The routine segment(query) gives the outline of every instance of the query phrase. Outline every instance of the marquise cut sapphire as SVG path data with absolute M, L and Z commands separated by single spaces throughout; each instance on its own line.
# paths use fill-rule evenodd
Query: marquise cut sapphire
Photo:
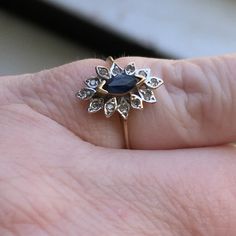
M 124 72 L 122 72 L 122 73 L 112 77 L 106 81 L 106 83 L 103 87 L 105 90 L 112 94 L 122 94 L 126 93 L 130 91 L 136 86 L 137 82 L 138 82 L 136 77 L 134 76 L 136 75 L 128 75 Z

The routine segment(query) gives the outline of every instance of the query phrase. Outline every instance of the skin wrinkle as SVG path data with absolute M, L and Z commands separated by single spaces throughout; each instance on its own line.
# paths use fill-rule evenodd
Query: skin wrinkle
M 227 105 L 227 100 L 224 99 L 224 90 L 222 89 L 222 85 L 219 79 L 217 79 L 218 70 L 217 67 L 220 61 L 217 61 L 220 59 L 212 61 L 210 62 L 214 65 L 213 66 L 212 81 L 211 79 L 212 86 L 214 83 L 214 88 L 211 90 L 214 90 L 212 98 L 213 101 L 218 101 L 217 103 L 218 107 L 222 108 L 224 107 L 224 111 L 227 112 L 227 110 L 225 108 Z M 223 67 L 221 63 L 221 71 L 224 70 L 224 65 L 223 63 Z M 218 121 L 218 126 L 221 122 L 222 125 L 222 121 Z M 218 109 L 219 113 L 223 109 Z M 223 86 L 224 88 L 226 87 L 224 86 Z
M 98 200 L 99 199 L 99 201 L 98 206 L 99 205 L 101 205 L 99 203 L 102 203 L 101 202 L 102 199 L 99 198 L 98 199 L 97 196 L 94 196 L 94 198 L 96 198 Z M 104 186 L 104 190 L 101 189 L 101 192 L 104 192 L 104 194 L 110 195 L 107 193 L 103 191 L 105 190 L 107 186 Z M 118 200 L 118 202 L 123 202 L 122 198 L 123 198 L 121 195 L 121 199 Z M 116 196 L 119 196 L 119 192 L 120 192 L 121 191 L 116 192 Z M 97 186 L 95 182 L 94 184 L 100 189 L 100 187 L 103 187 L 101 186 Z M 109 188 L 111 191 L 111 186 Z M 77 177 L 74 179 L 77 180 Z M 113 188 L 112 191 L 114 191 Z M 116 185 L 115 183 L 114 185 Z M 71 173 L 70 174 L 71 176 Z M 133 203 L 133 200 L 132 201 Z
M 95 204 L 92 200 L 92 198 L 90 201 L 91 196 L 89 199 L 88 196 L 85 191 L 85 194 L 84 191 L 81 191 L 82 195 L 80 193 L 80 198 L 85 199 L 86 199 L 86 203 L 87 201 L 90 205 L 94 206 L 93 209 L 96 209 L 96 205 L 100 205 L 98 204 L 102 202 L 97 198 L 96 197 L 97 201 Z M 74 179 L 72 180 L 75 180 L 77 184 L 78 182 L 79 186 L 81 186 L 81 182 L 77 179 L 79 178 L 74 177 L 71 172 L 67 172 L 67 174 L 70 174 L 68 175 Z M 95 215 L 99 215 L 102 213 L 98 210 L 100 209 L 97 209 L 97 214 Z M 74 189 L 72 188 L 75 193 L 76 193 L 77 190 L 78 192 L 78 186 L 77 189 Z M 65 183 L 71 190 L 71 186 L 66 184 L 65 182 L 64 185 Z M 63 181 L 63 179 L 60 179 L 60 181 Z M 82 188 L 84 189 L 83 186 Z M 81 200 L 80 203 L 81 205 Z
M 182 109 L 186 111 L 181 113 L 184 121 L 187 124 L 191 124 L 191 126 L 187 125 L 186 130 L 186 134 L 187 140 L 191 140 L 190 142 L 194 143 L 194 140 L 200 135 L 196 135 L 196 133 L 191 131 L 198 130 L 203 131 L 203 130 L 200 125 L 201 123 L 202 125 L 203 115 L 203 109 L 204 99 L 206 99 L 203 94 L 207 93 L 207 89 L 205 89 L 201 84 L 200 86 L 201 81 L 198 79 L 202 77 L 204 78 L 206 76 L 200 76 L 201 72 L 201 68 L 200 67 L 196 67 L 196 64 L 190 61 L 185 63 L 183 61 L 180 65 L 180 63 L 176 63 L 180 69 L 178 73 L 183 75 L 177 77 L 181 77 L 183 78 L 183 82 L 181 90 L 183 91 L 186 96 L 185 102 L 185 106 Z M 197 76 L 190 79 L 189 78 L 188 74 L 190 70 L 191 67 L 192 69 L 192 73 L 197 75 Z M 189 120 L 189 122 L 186 122 L 187 116 Z M 199 96 L 200 98 L 200 103 L 199 100 Z
M 173 218 L 168 217 L 169 221 L 169 225 L 172 231 L 181 233 L 179 234 L 182 235 L 203 235 L 201 234 L 200 234 L 200 230 L 198 224 L 195 223 L 198 222 L 199 216 L 192 213 L 195 211 L 200 212 L 200 210 L 198 211 L 196 206 L 192 205 L 195 201 L 194 202 L 192 198 L 191 200 L 191 195 L 192 193 L 188 191 L 188 188 L 184 193 L 184 195 L 178 192 L 178 188 L 177 189 L 176 184 L 170 184 L 166 184 L 161 188 L 166 200 L 162 202 L 166 209 L 171 209 L 173 210 L 169 213 L 172 217 Z M 176 223 L 176 219 L 179 219 L 180 214 L 181 216 L 181 220 Z M 187 196 L 188 200 L 183 201 Z M 174 221 L 171 221 L 170 219 L 174 219 Z M 177 187 L 180 184 L 178 183 L 177 183 Z M 189 219 L 191 219 L 191 222 L 189 222 Z M 188 203 L 190 203 L 189 207 Z M 181 203 L 184 202 L 184 204 Z M 168 203 L 168 205 L 165 204 Z
M 183 79 L 182 90 L 183 91 L 184 91 L 183 95 L 186 99 L 183 98 L 184 102 L 183 107 L 184 112 L 181 112 L 183 128 L 184 126 L 186 133 L 186 137 L 187 143 L 188 143 L 190 139 L 193 143 L 195 138 L 194 132 L 191 131 L 194 130 L 199 130 L 201 129 L 199 120 L 201 120 L 202 102 L 198 102 L 199 93 L 201 98 L 203 93 L 202 88 L 199 88 L 199 80 L 194 78 L 192 81 L 188 80 L 188 71 L 186 70 L 186 66 L 193 68 L 194 67 L 195 69 L 195 65 L 190 62 L 189 62 L 185 64 L 181 64 L 182 69 L 178 72 L 182 74 L 181 78 L 185 78 L 187 79 Z M 199 73 L 198 68 L 195 72 L 195 74 Z M 187 116 L 189 121 L 190 122 L 186 122 Z M 191 124 L 186 126 L 185 123 L 189 124 Z M 193 87 L 194 89 L 196 91 L 193 91 Z M 199 115 L 200 113 L 200 117 L 199 119 Z
M 35 107 L 41 107 L 42 105 L 42 111 L 39 112 L 43 115 L 51 117 L 53 117 L 53 115 L 55 111 L 57 112 L 60 107 L 57 107 L 53 100 L 49 98 L 51 98 L 50 92 L 49 94 L 47 90 L 46 89 L 44 93 L 44 89 L 40 90 L 40 86 L 45 86 L 45 82 L 44 84 L 42 80 L 38 85 L 39 81 L 35 82 L 37 83 L 37 89 L 34 89 L 34 80 L 30 80 L 30 85 L 28 79 L 25 86 L 23 83 L 22 83 L 21 95 L 25 103 L 33 110 L 35 110 Z M 47 101 L 45 104 L 44 100 L 41 99 L 42 96 L 42 99 L 45 95 L 47 99 Z M 27 88 L 32 87 L 31 91 Z M 43 111 L 44 110 L 46 110 L 46 112 Z
M 189 133 L 190 133 L 188 124 L 192 122 L 186 122 L 186 117 L 188 117 L 188 113 L 185 107 L 184 106 L 179 109 L 179 105 L 181 105 L 182 101 L 186 99 L 188 94 L 185 90 L 183 79 L 184 78 L 183 73 L 183 68 L 185 64 L 184 62 L 180 61 L 173 61 L 173 63 L 169 63 L 168 67 L 163 66 L 161 72 L 163 78 L 169 78 L 171 77 L 173 82 L 175 83 L 168 83 L 168 80 L 165 84 L 165 88 L 167 89 L 168 93 L 168 97 L 171 99 L 172 107 L 168 108 L 169 104 L 166 106 L 166 110 L 164 111 L 170 111 L 172 116 L 178 125 L 175 124 L 174 128 L 181 138 L 182 142 L 186 144 L 187 145 L 189 145 Z M 182 99 L 180 104 L 178 102 L 175 98 L 181 98 Z M 178 127 L 177 129 L 175 128 Z
M 125 185 L 125 189 L 127 194 L 131 195 L 133 197 L 131 199 L 127 198 L 124 194 L 122 194 L 120 190 L 113 187 L 112 186 L 112 191 L 115 193 L 116 199 L 119 202 L 126 204 L 126 207 L 127 211 L 131 211 L 138 214 L 140 212 L 142 217 L 141 217 L 140 221 L 143 222 L 146 227 L 146 230 L 143 227 L 141 224 L 135 226 L 135 230 L 133 231 L 137 232 L 145 230 L 146 231 L 147 231 L 147 224 L 150 232 L 152 231 L 151 228 L 153 228 L 154 224 L 149 218 L 145 211 L 142 210 L 142 208 L 138 202 L 138 197 L 139 196 L 135 195 L 135 187 L 137 187 L 137 185 L 129 187 L 131 186 L 126 184 Z M 126 220 L 126 213 L 124 213 L 125 215 L 121 215 L 120 217 L 118 213 L 118 215 L 119 219 L 123 221 L 122 222 L 126 224 L 126 227 L 133 228 L 134 228 L 134 226 L 133 226 Z M 118 184 L 121 186 L 124 186 L 120 184 Z M 117 186 L 115 183 L 114 186 Z M 129 203 L 132 202 L 132 205 Z M 124 191 L 123 189 L 122 193 Z
M 175 199 L 176 190 L 174 187 L 173 195 L 169 188 L 172 185 L 168 185 L 165 181 L 165 184 L 161 184 L 157 179 L 155 176 L 150 176 L 151 181 L 155 182 L 153 186 L 148 186 L 151 194 L 155 188 L 156 198 L 154 195 L 154 199 L 158 199 L 159 204 L 161 207 L 160 209 L 157 205 L 153 207 L 153 205 L 149 205 L 150 201 L 148 201 L 148 198 L 146 203 L 149 210 L 150 211 L 146 214 L 152 216 L 152 221 L 156 223 L 156 228 L 159 228 L 158 222 L 157 218 L 160 221 L 165 228 L 167 230 L 175 235 L 175 233 L 180 232 L 180 235 L 185 235 L 187 228 L 184 228 L 184 224 L 182 227 L 182 223 L 179 219 L 180 211 L 176 209 L 177 205 L 175 204 L 179 202 L 175 201 L 173 205 L 173 196 Z M 172 208 L 175 209 L 175 212 L 168 210 L 173 206 Z M 158 193 L 162 193 L 162 197 L 158 197 Z M 147 189 L 147 186 L 141 186 L 143 190 L 143 188 Z M 143 197 L 151 195 L 147 194 Z M 163 224 L 164 222 L 165 224 L 164 226 Z
M 217 127 L 221 122 L 216 120 L 216 117 L 220 117 L 220 115 L 216 114 L 213 118 L 210 111 L 212 110 L 212 106 L 214 105 L 213 109 L 214 111 L 218 111 L 218 113 L 222 113 L 219 111 L 219 107 L 223 107 L 220 104 L 221 100 L 220 102 L 219 96 L 217 96 L 217 94 L 221 94 L 220 91 L 221 91 L 221 87 L 218 82 L 217 77 L 215 61 L 216 60 L 208 59 L 207 68 L 205 65 L 201 65 L 203 72 L 206 75 L 205 78 L 207 80 L 208 88 L 209 94 L 212 95 L 207 97 L 209 102 L 207 102 L 203 103 L 205 111 L 204 114 L 206 122 L 207 123 L 213 123 L 214 121 L 214 127 Z M 218 109 L 214 108 L 217 107 Z
M 1 77 L 0 84 L 2 88 L 1 87 L 0 100 L 0 106 L 8 105 L 9 104 L 13 102 L 13 101 L 17 103 L 21 103 L 22 102 L 20 98 L 20 94 L 17 88 L 19 81 L 16 77 L 12 76 L 8 76 L 10 77 Z M 26 77 L 30 75 L 24 75 Z M 15 86 L 12 86 L 14 82 Z
M 13 103 L 13 105 L 4 107 L 5 111 L 9 111 L 7 115 L 11 115 L 10 119 L 11 118 L 12 118 L 16 121 L 22 122 L 20 121 L 24 120 L 25 122 L 26 118 L 27 118 L 29 123 L 27 124 L 35 125 L 37 127 L 39 125 L 38 120 L 39 122 L 38 116 L 36 119 L 35 116 L 31 115 L 27 117 L 27 116 L 25 116 L 25 112 L 29 110 L 28 109 L 33 112 L 34 115 L 36 115 L 35 111 L 30 108 L 26 105 L 22 105 L 21 108 L 21 112 L 24 111 L 23 114 L 19 113 L 20 109 L 18 109 L 17 114 L 16 116 L 15 114 L 15 110 L 13 113 L 12 109 L 15 108 L 16 108 Z M 54 124 L 54 128 L 56 126 L 60 127 L 64 130 L 66 131 L 66 130 L 65 127 L 61 126 L 61 125 L 54 121 L 53 120 Z M 41 116 L 42 119 L 43 117 L 44 121 L 47 121 L 51 123 L 52 119 L 49 119 L 49 118 L 42 115 Z M 73 136 L 75 135 L 69 131 L 68 133 L 72 134 L 73 137 L 77 137 L 78 138 L 77 136 Z M 21 116 L 21 118 L 17 120 L 17 119 L 20 114 Z M 3 110 L 3 106 L 1 109 Z M 19 108 L 18 106 L 17 108 Z
M 185 100 L 185 104 L 186 112 L 193 121 L 199 122 L 199 115 L 196 119 L 196 115 L 198 115 L 200 109 L 197 107 L 199 109 L 191 109 L 197 106 L 192 105 L 192 100 L 198 100 L 199 94 L 201 98 L 202 97 L 205 91 L 203 91 L 203 86 L 200 86 L 199 81 L 200 83 L 199 77 L 200 79 L 200 68 L 196 67 L 196 65 L 192 63 L 188 62 L 187 65 L 189 67 L 191 67 L 194 72 L 194 74 L 198 74 L 198 77 L 198 78 L 194 78 L 191 80 L 185 79 L 183 82 L 183 91 L 185 91 L 186 98 Z M 186 66 L 185 64 L 182 69 L 183 78 L 188 78 L 188 71 L 186 70 Z M 201 105 L 201 101 L 200 104 L 198 105 Z M 195 101 L 194 104 L 196 104 Z
M 50 86 L 45 90 L 51 91 L 52 88 L 57 90 L 54 92 L 49 92 L 52 94 L 58 94 L 57 96 L 61 98 L 62 104 L 64 103 L 71 108 L 70 111 L 74 112 L 73 105 L 70 101 L 69 98 L 73 96 L 74 96 L 75 93 L 71 94 L 73 93 L 68 91 L 73 91 L 73 89 L 70 84 L 71 83 L 68 83 L 66 78 L 70 78 L 69 77 L 66 72 L 62 70 L 62 72 L 60 75 L 65 81 L 65 83 L 63 83 L 63 87 L 61 89 L 59 85 L 58 87 L 57 85 L 57 81 L 55 81 L 51 80 L 52 85 Z M 62 117 L 66 117 L 64 118 L 66 119 L 62 120 L 62 124 L 64 124 L 69 127 L 70 127 L 70 125 L 67 121 L 69 117 L 67 116 L 69 115 L 64 112 L 67 109 L 61 109 L 60 105 L 59 107 L 58 105 L 57 108 L 59 111 L 59 115 Z M 57 76 L 57 71 L 52 74 L 51 77 L 55 79 L 59 78 L 61 77 Z M 56 84 L 56 87 L 53 86 L 55 86 Z M 48 84 L 50 85 L 50 83 Z M 59 101 L 58 103 L 60 103 Z M 61 97 L 62 96 L 64 97 Z M 56 102 L 57 104 L 57 101 Z M 73 114 L 72 115 L 73 117 Z
M 33 207 L 34 206 L 32 203 L 31 205 L 33 208 L 34 211 L 37 215 L 37 220 L 40 215 L 40 212 L 37 210 L 38 209 Z M 41 228 L 45 228 L 47 227 L 43 226 L 44 225 L 41 221 L 41 223 L 37 222 L 38 225 L 41 225 Z M 48 221 L 49 220 L 44 218 L 46 217 L 42 217 L 41 218 L 46 220 L 44 221 Z M 52 225 L 52 222 L 48 222 L 46 223 Z M 26 200 L 30 203 L 30 200 L 29 202 L 30 199 Z M 23 190 L 19 189 L 17 190 L 21 191 Z M 24 195 L 27 196 L 27 195 L 28 194 Z M 32 219 L 33 220 L 35 221 L 36 220 Z M 44 183 L 46 183 L 45 181 Z M 51 185 L 50 187 L 52 187 Z M 32 216 L 30 217 L 32 218 Z
M 32 213 L 28 214 L 30 213 L 22 207 L 16 204 L 12 201 L 8 201 L 10 200 L 6 198 L 5 199 L 2 195 L 1 198 L 3 200 L 4 204 L 0 204 L 5 207 L 8 206 L 14 207 L 14 214 L 10 215 L 12 218 L 9 220 L 10 219 L 4 220 L 6 219 L 1 220 L 1 224 L 0 227 L 9 228 L 9 227 L 14 228 L 12 227 L 15 223 L 17 224 L 21 224 L 27 222 L 32 222 L 32 220 L 36 220 L 32 217 Z M 9 218 L 9 214 L 8 217 Z
M 187 197 L 189 202 L 195 202 L 189 199 L 191 195 L 190 192 L 186 191 L 183 197 L 183 194 L 179 193 L 177 188 L 172 186 L 176 186 L 174 185 L 169 184 L 166 186 L 162 187 L 162 190 L 167 197 L 169 203 L 173 206 L 175 206 L 171 208 L 175 210 L 170 213 L 172 215 L 173 219 L 178 219 L 180 214 L 183 217 L 182 220 L 178 221 L 178 225 L 177 226 L 175 222 L 171 222 L 170 226 L 174 232 L 175 231 L 177 230 L 182 233 L 180 234 L 182 235 L 184 231 L 186 235 L 200 235 L 200 233 L 199 229 L 189 222 L 188 221 L 189 218 L 192 218 L 192 222 L 196 222 L 198 218 L 193 215 L 195 214 L 192 214 L 193 210 L 193 205 L 189 208 L 187 204 L 182 204 L 180 200 L 178 199 L 182 199 Z M 170 207 L 166 207 L 167 209 L 171 209 Z M 181 197 L 177 195 L 181 194 Z M 165 204 L 164 201 L 163 204 Z
M 143 222 L 153 222 L 154 220 L 154 216 L 153 219 L 150 218 L 152 215 L 150 211 L 153 207 L 153 206 L 148 207 L 148 206 L 143 205 L 143 207 L 139 205 L 136 205 L 135 202 L 142 202 L 142 199 L 141 199 L 137 197 L 141 195 L 139 194 L 143 192 L 143 189 L 148 189 L 146 185 L 145 188 L 142 188 L 145 186 L 140 186 L 140 189 L 138 181 L 135 180 L 134 186 L 132 183 L 127 184 L 127 183 L 123 181 L 123 183 L 121 184 L 118 179 L 119 187 L 120 186 L 125 186 L 126 190 L 128 187 L 129 192 L 131 193 L 132 199 L 127 199 L 123 197 L 127 196 L 127 192 L 124 196 L 123 191 L 122 191 L 116 188 L 112 188 L 112 191 L 114 191 L 116 197 L 120 196 L 122 198 L 118 201 L 127 201 L 128 205 L 131 201 L 135 207 L 134 210 L 138 212 L 141 212 L 141 215 L 145 217 Z M 150 200 L 151 198 L 150 194 L 146 193 L 146 194 L 143 195 L 143 197 L 149 196 Z M 158 222 L 158 215 L 155 215 L 155 222 Z M 154 222 L 152 227 L 154 231 L 154 227 L 156 228 L 158 228 L 158 226 L 155 227 L 155 223 Z M 150 193 L 155 189 L 156 188 L 151 188 L 150 191 Z M 112 184 L 115 186 L 117 186 L 118 185 L 117 183 Z M 163 216 L 161 220 L 161 221 L 163 225 Z M 149 228 L 150 232 L 154 232 L 150 229 Z M 109 189 L 111 189 L 111 186 L 109 186 Z M 149 214 L 150 216 L 150 217 L 148 216 Z M 148 232 L 147 235 L 149 235 Z
M 221 88 L 221 93 L 220 93 L 224 99 L 222 99 L 222 108 L 226 103 L 229 108 L 225 114 L 223 115 L 230 117 L 234 116 L 233 115 L 232 107 L 234 108 L 235 106 L 234 101 L 234 93 L 231 89 L 235 86 L 232 86 L 234 82 L 233 77 L 232 79 L 233 70 L 231 70 L 231 66 L 229 64 L 227 59 L 221 58 L 217 63 L 219 65 L 215 67 L 218 68 L 220 64 L 224 69 L 224 74 L 222 70 L 217 74 L 220 74 L 222 79 L 218 80 L 222 89 Z M 235 69 L 235 68 L 236 67 L 232 68 Z M 232 65 L 232 60 L 231 63 Z
M 29 219 L 28 217 L 29 222 L 35 222 L 42 227 L 50 223 L 52 223 L 51 219 L 49 217 L 45 217 L 45 213 L 48 211 L 45 212 L 40 208 L 34 206 L 35 202 L 35 201 L 31 202 L 32 192 L 31 195 L 28 195 L 28 192 L 23 190 L 23 189 L 17 187 L 17 185 L 15 185 L 12 183 L 8 183 L 10 187 L 11 186 L 17 192 L 21 194 L 21 196 L 25 196 L 24 199 L 28 204 L 26 205 L 29 207 L 27 211 L 25 212 L 32 212 L 36 214 L 30 215 L 29 214 Z M 45 195 L 46 198 L 50 197 L 50 195 Z M 39 196 L 34 196 L 38 199 L 40 199 Z M 46 208 L 44 209 L 50 208 L 49 206 L 45 206 Z M 17 205 L 15 205 L 15 208 L 20 207 Z M 30 180 L 26 180 L 33 183 L 35 183 Z M 21 211 L 24 208 L 20 208 Z M 41 201 L 37 202 L 40 203 L 40 202 Z M 13 204 L 13 202 L 10 203 Z M 43 205 L 45 204 L 40 204 Z M 55 214 L 54 215 L 55 217 Z

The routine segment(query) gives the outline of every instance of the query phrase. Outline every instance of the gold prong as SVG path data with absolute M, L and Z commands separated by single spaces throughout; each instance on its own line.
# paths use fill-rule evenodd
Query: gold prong
M 123 128 L 123 132 L 125 144 L 125 149 L 131 149 L 129 137 L 128 121 L 129 120 L 125 119 L 120 115 L 120 120 L 122 124 Z
M 106 62 L 111 66 L 114 62 L 114 58 L 111 56 L 110 56 L 106 58 Z
M 97 92 L 103 95 L 107 95 L 108 93 L 108 91 L 104 90 L 103 87 L 105 85 L 106 81 L 104 80 L 98 85 L 97 90 Z
M 136 87 L 138 87 L 138 88 L 143 85 L 146 79 L 144 76 L 140 75 L 134 75 L 140 79 L 140 81 L 138 81 L 137 85 L 136 83 Z

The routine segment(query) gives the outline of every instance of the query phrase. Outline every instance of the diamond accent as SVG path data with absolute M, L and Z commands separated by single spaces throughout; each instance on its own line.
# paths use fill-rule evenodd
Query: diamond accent
M 140 75 L 146 78 L 149 77 L 150 73 L 150 69 L 146 68 L 148 69 L 141 69 L 136 72 L 137 75 Z
M 131 104 L 132 108 L 137 109 L 142 109 L 143 107 L 143 101 L 142 100 L 138 95 L 132 94 L 130 100 L 131 100 Z
M 88 112 L 93 113 L 97 112 L 98 111 L 103 108 L 104 104 L 104 99 L 102 98 L 94 98 L 96 99 L 91 99 L 88 109 Z
M 127 119 L 128 117 L 129 112 L 130 108 L 130 105 L 124 97 L 123 96 L 120 100 L 120 102 L 117 109 L 118 111 L 124 119 Z
M 121 73 L 123 72 L 121 71 L 123 71 L 121 67 L 120 67 L 115 63 L 113 63 L 110 70 L 112 75 L 115 76 Z
M 96 86 L 98 86 L 100 81 L 99 80 L 98 78 L 89 78 L 91 79 L 87 79 L 85 82 L 85 84 L 91 88 L 95 88 L 94 89 L 98 87 Z
M 127 65 L 125 69 L 125 71 L 127 75 L 131 75 L 135 73 L 135 64 L 133 63 L 131 63 Z
M 108 118 L 112 116 L 116 110 L 117 108 L 117 102 L 116 97 L 114 97 L 112 98 L 105 103 L 104 108 L 104 112 L 106 117 Z
M 159 78 L 155 77 L 153 77 L 149 78 L 146 82 L 145 80 L 145 83 L 149 88 L 155 89 L 162 85 L 163 84 L 163 80 Z
M 97 66 L 96 69 L 97 74 L 102 78 L 107 79 L 109 79 L 109 71 L 106 67 L 102 66 Z
M 76 93 L 76 97 L 82 100 L 87 100 L 91 98 L 93 98 L 91 97 L 95 94 L 96 90 L 92 88 L 85 88 Z
M 152 90 L 148 88 L 142 88 L 144 89 L 139 89 L 139 93 L 143 101 L 144 100 L 146 102 L 151 103 L 155 103 L 156 101 L 156 99 Z

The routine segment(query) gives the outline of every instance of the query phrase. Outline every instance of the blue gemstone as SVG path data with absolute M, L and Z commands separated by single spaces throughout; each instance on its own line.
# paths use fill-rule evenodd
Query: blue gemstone
M 106 83 L 103 87 L 103 89 L 107 90 L 109 93 L 116 94 L 123 94 L 128 92 L 134 88 L 137 83 L 137 77 L 136 79 L 135 75 L 128 75 L 124 72 L 122 73 L 111 77 Z

